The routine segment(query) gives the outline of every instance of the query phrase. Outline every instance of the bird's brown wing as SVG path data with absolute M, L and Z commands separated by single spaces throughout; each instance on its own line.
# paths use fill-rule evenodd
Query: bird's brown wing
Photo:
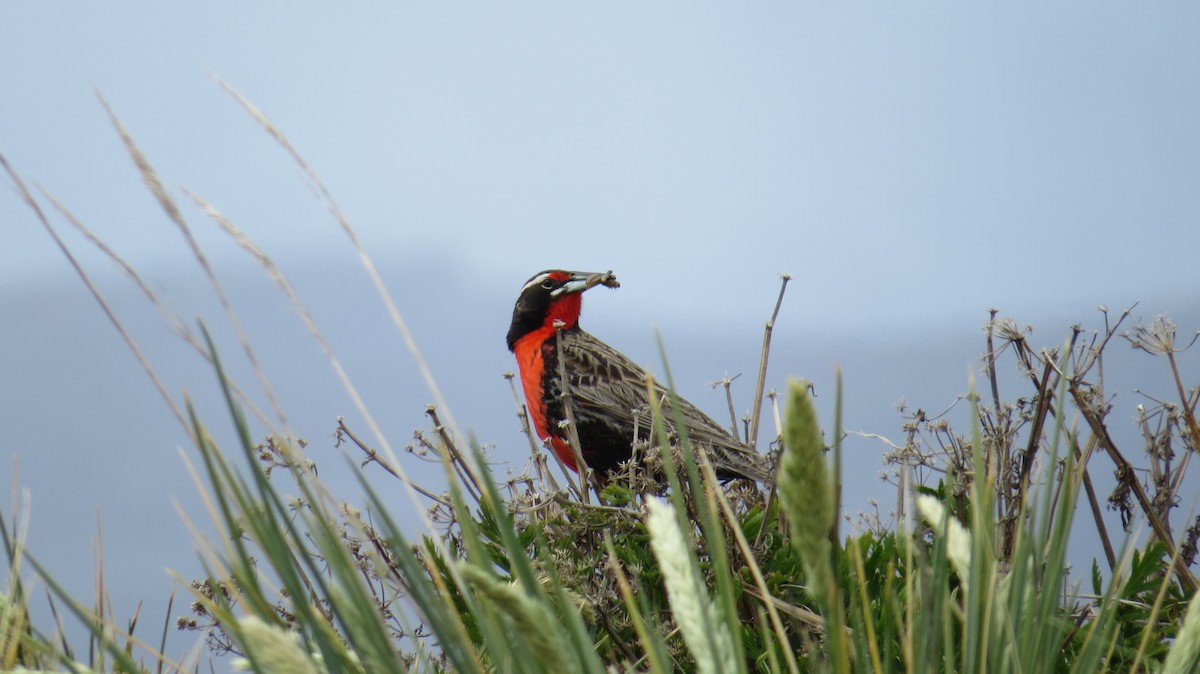
M 592 424 L 604 429 L 600 436 L 615 438 L 627 448 L 633 444 L 635 427 L 638 439 L 648 439 L 651 431 L 651 417 L 645 370 L 621 353 L 585 331 L 575 330 L 563 333 L 560 351 L 569 386 L 577 423 L 581 426 Z M 714 468 L 721 477 L 742 477 L 765 483 L 771 478 L 767 458 L 737 440 L 728 431 L 687 400 L 679 398 L 680 410 L 690 438 L 699 445 L 707 449 Z M 662 404 L 664 420 L 669 430 L 675 431 L 675 418 L 668 390 L 655 381 L 654 394 Z

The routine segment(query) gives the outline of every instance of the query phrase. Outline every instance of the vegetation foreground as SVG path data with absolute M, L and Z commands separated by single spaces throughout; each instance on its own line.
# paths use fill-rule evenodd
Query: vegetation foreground
M 186 672 L 226 666 L 212 656 L 236 657 L 235 666 L 262 672 L 1193 672 L 1200 671 L 1200 602 L 1193 573 L 1200 519 L 1180 527 L 1172 519 L 1200 433 L 1195 411 L 1199 389 L 1185 387 L 1176 358 L 1175 327 L 1164 318 L 1119 332 L 1128 312 L 1092 334 L 1075 327 L 1061 348 L 1036 350 L 1012 321 L 990 320 L 984 364 L 987 393 L 967 396 L 967 431 L 915 410 L 886 458 L 898 495 L 895 517 L 851 533 L 841 532 L 841 383 L 829 434 L 824 432 L 804 381 L 789 381 L 774 447 L 778 466 L 772 488 L 717 480 L 704 455 L 693 452 L 681 419 L 670 437 L 652 395 L 656 442 L 637 448 L 642 461 L 602 486 L 553 467 L 531 433 L 532 474 L 502 481 L 490 472 L 482 452 L 430 407 L 431 431 L 418 435 L 416 451 L 440 462 L 449 488 L 432 490 L 411 481 L 365 408 L 366 434 L 339 423 L 338 439 L 368 459 L 355 469 L 364 497 L 355 504 L 334 493 L 319 479 L 302 441 L 277 432 L 258 442 L 255 428 L 274 428 L 225 371 L 208 331 L 172 324 L 212 365 L 238 440 L 235 448 L 218 448 L 203 419 L 162 392 L 194 443 L 216 540 L 198 539 L 206 576 L 191 583 L 191 613 L 178 626 L 204 635 L 209 653 L 173 657 L 165 652 L 165 630 L 157 648 L 106 613 L 104 596 L 86 602 L 68 596 L 23 547 L 24 526 L 0 516 L 9 569 L 0 597 L 0 671 Z M 1173 400 L 1140 411 L 1144 446 L 1132 453 L 1112 439 L 1102 370 L 1104 350 L 1116 336 L 1161 359 L 1174 378 Z M 278 269 L 214 208 L 190 193 L 203 210 L 257 257 L 287 292 L 354 398 L 354 389 Z M 1082 577 L 1067 574 L 1067 542 L 1085 528 L 1094 529 L 1104 553 Z M 115 115 L 114 124 L 168 217 L 188 233 L 182 214 Z M 29 576 L 51 589 L 58 624 L 48 629 L 29 622 Z M 0 162 L 40 222 L 61 242 L 40 204 L 45 200 L 74 226 L 83 227 L 48 193 L 39 201 L 1 156 Z M 355 243 L 349 224 L 311 171 L 262 113 L 233 93 L 298 162 Z M 1088 468 L 1101 458 L 1116 468 L 1116 489 L 1103 503 Z M 999 362 L 1020 373 L 1023 395 L 1009 401 L 1000 396 Z M 392 479 L 412 498 L 402 513 L 379 494 L 379 478 Z M 92 638 L 86 648 L 73 648 L 62 635 L 64 616 L 84 624 Z M 1119 511 L 1127 529 L 1117 541 L 1102 517 L 1105 508 Z M 376 284 L 401 333 L 410 337 L 382 283 Z M 666 486 L 647 478 L 645 464 L 667 478 Z M 127 264 L 125 268 L 156 304 L 153 294 Z M 369 257 L 359 248 L 368 272 L 379 281 Z

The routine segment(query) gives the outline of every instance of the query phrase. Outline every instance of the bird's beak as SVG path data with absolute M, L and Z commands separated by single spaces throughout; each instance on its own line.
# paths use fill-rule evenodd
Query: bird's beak
M 580 272 L 569 272 L 570 278 L 564 285 L 554 291 L 551 296 L 556 298 L 565 295 L 583 292 L 597 285 L 603 285 L 610 288 L 619 288 L 620 284 L 613 272 L 611 270 L 602 273 Z

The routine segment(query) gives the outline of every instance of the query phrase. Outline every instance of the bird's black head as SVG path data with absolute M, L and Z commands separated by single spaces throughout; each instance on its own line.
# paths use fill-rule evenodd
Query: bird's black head
M 515 304 L 507 340 L 508 350 L 514 350 L 516 342 L 529 333 L 545 328 L 553 330 L 560 326 L 564 329 L 570 329 L 577 325 L 581 309 L 581 293 L 599 284 L 614 288 L 620 285 L 611 271 L 604 273 L 575 272 L 560 270 L 546 270 L 531 277 L 524 285 Z

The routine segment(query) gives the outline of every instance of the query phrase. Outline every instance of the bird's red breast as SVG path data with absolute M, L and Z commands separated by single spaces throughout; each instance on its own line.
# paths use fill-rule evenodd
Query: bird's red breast
M 577 470 L 575 459 L 567 443 L 560 439 L 548 426 L 544 383 L 547 351 L 555 349 L 556 331 L 555 327 L 541 327 L 518 339 L 514 346 L 513 351 L 517 361 L 520 379 L 530 419 L 537 436 L 541 439 L 549 438 L 553 450 L 559 459 L 572 470 Z

